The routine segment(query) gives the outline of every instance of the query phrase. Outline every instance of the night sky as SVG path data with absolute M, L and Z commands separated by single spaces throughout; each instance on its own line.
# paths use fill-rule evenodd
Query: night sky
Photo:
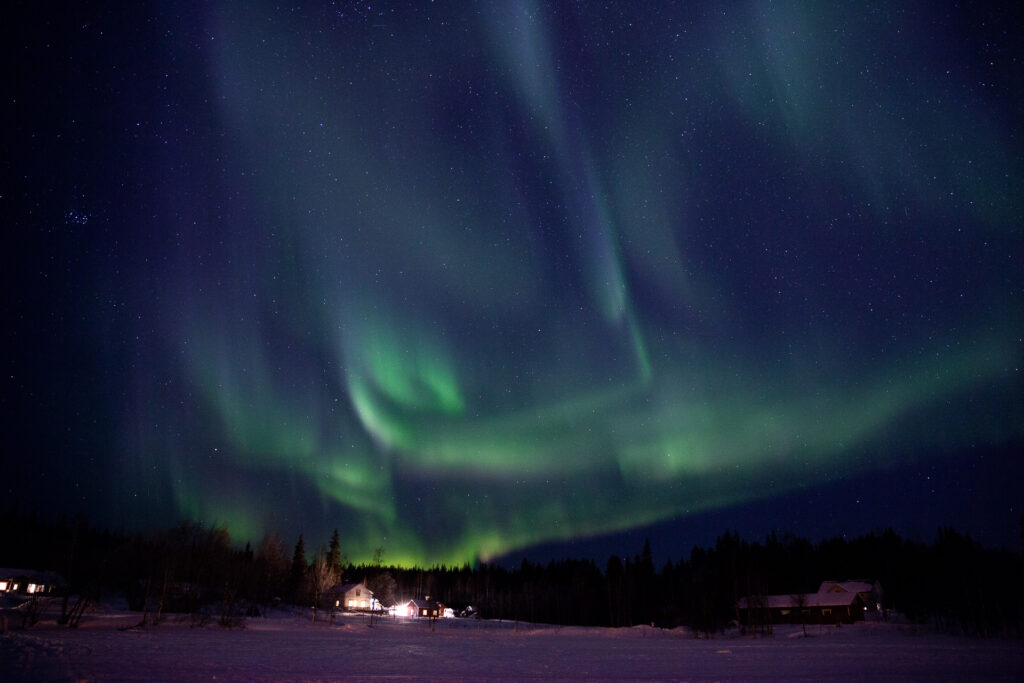
M 1024 448 L 1024 208 L 1024 71 L 1019 18 L 999 3 L 822 3 L 496 2 L 232 3 L 18 3 L 7 15 L 3 174 L 3 503 L 125 530 L 172 526 L 183 518 L 227 525 L 235 540 L 257 542 L 269 529 L 316 547 L 337 527 L 350 560 L 365 560 L 381 545 L 393 563 L 466 563 L 532 552 L 569 555 L 636 552 L 647 535 L 661 556 L 678 557 L 730 527 L 754 539 L 776 529 L 816 538 L 885 529 L 930 541 L 939 525 L 1020 549 Z

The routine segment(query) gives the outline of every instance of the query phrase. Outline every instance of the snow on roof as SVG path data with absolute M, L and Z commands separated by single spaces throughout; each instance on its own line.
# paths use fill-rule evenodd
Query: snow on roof
M 440 607 L 439 602 L 431 600 L 426 600 L 414 599 L 405 604 L 412 604 L 418 608 L 427 608 L 432 609 Z
M 848 580 L 846 581 L 823 581 L 818 590 L 819 593 L 833 592 L 840 591 L 852 593 L 869 593 L 875 588 L 871 582 L 860 580 Z

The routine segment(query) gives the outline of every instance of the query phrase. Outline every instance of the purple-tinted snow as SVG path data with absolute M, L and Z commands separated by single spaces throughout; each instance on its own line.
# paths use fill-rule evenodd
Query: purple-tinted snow
M 347 680 L 365 678 L 500 680 L 542 679 L 732 681 L 856 680 L 923 681 L 1018 681 L 1024 679 L 1024 649 L 1020 641 L 968 639 L 937 635 L 886 624 L 860 624 L 838 628 L 809 627 L 810 638 L 800 637 L 800 627 L 781 627 L 772 638 L 753 639 L 734 635 L 699 641 L 684 630 L 568 628 L 468 620 L 441 620 L 431 629 L 425 621 L 386 620 L 368 629 L 365 617 L 347 615 L 331 626 L 281 612 L 268 619 L 250 618 L 243 630 L 225 630 L 215 626 L 196 628 L 169 620 L 154 628 L 120 630 L 138 621 L 138 614 L 108 613 L 88 616 L 79 630 L 67 630 L 47 619 L 28 631 L 14 631 L 0 637 L 0 678 L 7 680 Z

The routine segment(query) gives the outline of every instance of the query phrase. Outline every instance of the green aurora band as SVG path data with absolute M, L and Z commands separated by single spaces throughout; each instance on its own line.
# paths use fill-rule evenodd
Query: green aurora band
M 223 207 L 216 249 L 222 268 L 216 275 L 191 263 L 188 248 L 176 256 L 176 299 L 162 310 L 168 346 L 194 403 L 180 415 L 180 438 L 140 426 L 138 442 L 168 463 L 180 514 L 227 523 L 237 538 L 313 519 L 342 531 L 349 559 L 366 561 L 380 545 L 391 563 L 425 564 L 481 561 L 539 543 L 608 533 L 760 498 L 978 442 L 1000 444 L 1024 437 L 1020 416 L 986 412 L 986 398 L 1020 383 L 1022 315 L 999 283 L 965 282 L 973 306 L 956 300 L 963 289 L 904 276 L 900 259 L 914 241 L 944 264 L 980 249 L 1007 279 L 1021 277 L 994 253 L 1019 241 L 1021 176 L 998 125 L 983 125 L 986 114 L 937 94 L 927 116 L 900 88 L 902 51 L 884 67 L 897 75 L 864 76 L 860 43 L 887 41 L 893 32 L 847 10 L 802 3 L 736 5 L 730 17 L 668 44 L 637 35 L 586 56 L 601 85 L 580 87 L 560 42 L 560 23 L 542 6 L 501 1 L 442 30 L 398 9 L 375 26 L 369 18 L 333 27 L 226 3 L 213 14 L 216 116 L 224 130 L 223 181 L 235 203 Z M 745 190 L 717 190 L 708 170 L 719 157 L 750 164 L 737 182 L 771 172 L 756 155 L 772 155 L 805 171 L 793 181 L 803 197 L 772 204 L 768 190 L 738 210 Z M 870 306 L 844 258 L 890 279 L 888 317 L 870 315 Z M 851 196 L 859 214 L 835 216 L 826 182 Z M 210 218 L 181 198 L 181 223 L 212 231 Z M 579 35 L 603 34 L 600 21 L 574 15 Z M 141 426 L 158 421 L 142 407 Z M 719 260 L 723 247 L 741 261 Z

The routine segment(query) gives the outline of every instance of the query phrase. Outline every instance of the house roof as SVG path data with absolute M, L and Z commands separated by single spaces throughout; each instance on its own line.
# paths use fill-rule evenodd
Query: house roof
M 65 582 L 62 576 L 56 572 L 21 568 L 0 568 L 0 579 L 22 579 L 36 583 L 47 584 L 63 584 Z
M 846 581 L 823 581 L 818 590 L 819 593 L 836 592 L 863 593 L 873 592 L 874 586 L 871 582 L 860 580 L 848 580 Z
M 365 582 L 360 582 L 358 583 L 354 583 L 338 584 L 328 589 L 326 592 L 330 594 L 346 594 L 353 589 L 360 588 L 366 591 L 371 597 L 374 593 L 365 584 Z
M 413 599 L 408 602 L 407 605 L 410 604 L 417 608 L 439 609 L 441 604 L 436 601 Z
M 739 608 L 744 609 L 749 608 L 752 601 L 754 607 L 791 609 L 800 607 L 800 598 L 804 600 L 804 607 L 849 607 L 858 599 L 858 594 L 854 592 L 839 592 L 837 593 L 815 593 L 784 595 L 755 596 L 751 599 L 747 597 L 741 598 L 738 604 Z

